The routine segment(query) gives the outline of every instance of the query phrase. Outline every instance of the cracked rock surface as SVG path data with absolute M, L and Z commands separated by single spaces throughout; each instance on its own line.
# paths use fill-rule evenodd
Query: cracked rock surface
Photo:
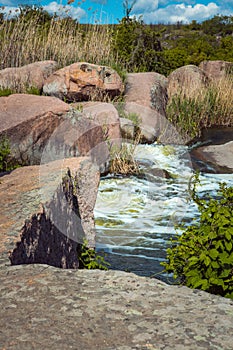
M 200 291 L 192 290 L 185 287 L 170 286 L 155 279 L 140 277 L 130 273 L 115 271 L 85 270 L 65 270 L 45 265 L 31 265 L 5 266 L 0 267 L 0 293 L 1 297 L 0 320 L 0 349 L 25 349 L 63 349 L 94 350 L 165 349 L 189 350 L 200 349 L 217 349 L 232 350 L 233 318 L 233 302 L 229 299 L 216 296 Z

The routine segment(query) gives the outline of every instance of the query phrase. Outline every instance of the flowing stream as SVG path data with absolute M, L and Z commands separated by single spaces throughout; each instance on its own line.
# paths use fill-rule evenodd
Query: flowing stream
M 136 158 L 139 162 L 142 175 L 126 177 L 121 176 L 115 177 L 109 175 L 101 179 L 94 213 L 96 222 L 97 240 L 96 249 L 99 254 L 105 253 L 105 258 L 111 265 L 110 269 L 115 269 L 133 272 L 139 275 L 148 276 L 154 276 L 167 282 L 172 281 L 172 277 L 163 273 L 163 267 L 159 264 L 165 260 L 167 247 L 170 246 L 170 239 L 176 234 L 175 225 L 183 223 L 190 224 L 194 218 L 198 216 L 196 204 L 190 200 L 189 186 L 191 178 L 194 173 L 187 146 L 164 146 L 156 143 L 151 145 L 138 145 L 136 149 Z M 198 191 L 202 194 L 215 192 L 218 188 L 218 183 L 224 181 L 228 184 L 233 186 L 233 179 L 232 174 L 221 174 L 207 173 L 200 176 L 202 186 L 198 186 Z

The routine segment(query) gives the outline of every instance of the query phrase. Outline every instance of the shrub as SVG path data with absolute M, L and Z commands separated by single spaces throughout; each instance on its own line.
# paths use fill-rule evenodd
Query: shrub
M 172 247 L 167 249 L 167 261 L 162 263 L 166 271 L 174 273 L 174 278 L 180 283 L 192 288 L 201 289 L 208 292 L 233 299 L 233 187 L 227 187 L 225 183 L 219 184 L 219 191 L 216 198 L 210 198 L 202 199 L 197 195 L 196 186 L 199 181 L 197 174 L 191 192 L 193 199 L 198 206 L 200 214 L 200 219 L 189 227 L 183 230 L 182 234 L 177 236 L 172 242 Z
M 161 50 L 161 45 L 159 39 L 160 33 L 150 29 L 150 27 L 145 25 L 143 21 L 135 17 L 131 18 L 126 16 L 127 17 L 123 17 L 116 29 L 113 33 L 113 38 L 112 47 L 113 51 L 117 57 L 121 65 L 125 67 L 127 71 L 141 72 L 144 71 L 159 71 L 158 65 L 159 57 Z
M 109 146 L 110 158 L 109 174 L 110 173 L 114 174 L 129 175 L 138 175 L 140 172 L 139 164 L 135 158 L 135 151 L 137 146 L 140 142 L 141 138 L 141 134 L 140 130 L 136 130 L 136 134 L 135 137 L 133 141 L 125 142 L 120 146 L 111 144 L 107 141 Z
M 10 143 L 6 136 L 2 136 L 0 139 L 0 171 L 7 171 L 8 169 L 8 163 L 11 150 L 10 147 Z
M 104 270 L 108 270 L 108 266 L 111 265 L 105 261 L 104 257 L 97 255 L 96 251 L 94 249 L 88 248 L 87 241 L 85 239 L 81 247 L 81 252 L 80 250 L 79 256 L 80 268 L 91 269 L 97 269 Z
M 28 87 L 27 87 L 25 92 L 28 94 L 38 95 L 42 94 L 41 93 L 40 89 L 34 86 L 30 86 Z
M 110 161 L 110 165 L 109 172 L 115 174 L 130 175 L 134 175 L 139 174 L 139 167 L 137 162 L 134 157 L 134 153 L 136 145 L 134 144 L 125 143 L 120 147 L 116 146 L 111 148 L 110 153 L 111 160 Z

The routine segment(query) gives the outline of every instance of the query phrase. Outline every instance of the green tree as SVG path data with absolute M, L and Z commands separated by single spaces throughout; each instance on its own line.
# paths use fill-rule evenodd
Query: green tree
M 142 71 L 148 71 L 157 70 L 160 64 L 159 60 L 160 56 L 159 54 L 162 50 L 159 38 L 160 34 L 150 29 L 150 27 L 144 24 L 143 20 L 141 18 L 137 19 L 136 17 L 131 18 L 129 17 L 124 17 L 120 22 L 114 35 L 113 45 L 113 49 L 121 64 L 125 66 L 128 71 L 133 71 L 137 72 Z

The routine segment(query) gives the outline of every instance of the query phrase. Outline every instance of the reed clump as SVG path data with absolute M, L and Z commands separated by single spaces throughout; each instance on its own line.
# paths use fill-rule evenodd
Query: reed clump
M 27 8 L 29 9 L 19 10 L 18 16 L 5 18 L 0 21 L 0 70 L 9 67 L 19 67 L 36 61 L 51 60 L 57 61 L 59 66 L 63 67 L 72 63 L 80 61 L 87 61 L 91 63 L 108 65 L 117 64 L 111 52 L 112 35 L 110 26 L 106 25 L 90 24 L 83 25 L 74 20 L 70 16 L 65 17 L 51 16 L 41 8 Z
M 185 93 L 181 91 L 170 98 L 167 107 L 167 116 L 170 122 L 174 124 L 181 135 L 186 139 L 193 139 L 201 135 L 202 129 L 217 126 L 233 126 L 233 101 L 232 97 L 233 93 L 233 74 L 226 74 L 224 77 L 217 81 L 211 81 L 206 88 L 191 90 L 189 92 L 185 91 Z
M 138 175 L 140 172 L 139 164 L 137 160 L 135 158 L 135 153 L 137 145 L 140 143 L 141 138 L 141 134 L 139 131 L 136 137 L 133 142 L 125 142 L 120 146 L 122 147 L 116 146 L 114 146 L 110 147 L 110 162 L 109 173 L 115 174 L 128 175 Z

